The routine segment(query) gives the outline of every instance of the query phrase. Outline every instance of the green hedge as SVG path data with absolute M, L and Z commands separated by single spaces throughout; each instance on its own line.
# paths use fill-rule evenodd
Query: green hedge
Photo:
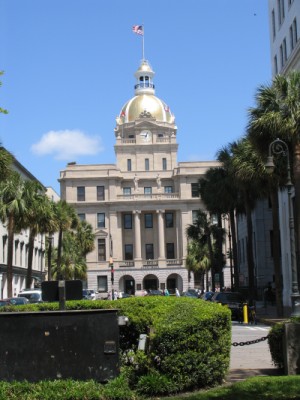
M 231 317 L 229 309 L 216 304 L 196 299 L 169 297 L 151 296 L 147 297 L 136 297 L 111 301 L 66 301 L 66 309 L 73 310 L 102 309 L 118 309 L 118 314 L 127 316 L 129 320 L 129 325 L 120 328 L 120 342 L 122 373 L 120 379 L 125 379 L 130 386 L 130 390 L 136 390 L 139 394 L 156 395 L 210 386 L 220 383 L 224 379 L 229 368 L 231 341 Z M 43 303 L 12 307 L 5 307 L 2 311 L 46 311 L 59 309 L 58 303 Z M 149 347 L 146 354 L 137 350 L 139 334 L 148 334 L 149 342 Z
M 291 318 L 291 320 L 284 322 L 277 323 L 273 325 L 269 333 L 268 338 L 268 342 L 273 364 L 279 368 L 283 368 L 284 366 L 284 354 L 283 345 L 284 327 L 285 323 L 290 322 L 295 322 L 300 323 L 300 317 L 294 317 L 296 318 Z

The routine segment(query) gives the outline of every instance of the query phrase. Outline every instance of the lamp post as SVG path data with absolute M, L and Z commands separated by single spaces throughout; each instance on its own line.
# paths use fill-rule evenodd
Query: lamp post
M 287 158 L 287 182 L 286 184 L 288 192 L 288 204 L 289 218 L 290 240 L 291 274 L 292 281 L 291 288 L 291 295 L 292 311 L 291 316 L 300 316 L 300 297 L 298 284 L 297 269 L 295 254 L 295 242 L 294 221 L 294 217 L 292 199 L 292 189 L 293 185 L 291 179 L 291 171 L 289 155 L 289 150 L 287 144 L 283 141 L 278 138 L 269 144 L 269 151 L 267 161 L 265 165 L 268 171 L 273 172 L 275 166 L 274 164 L 273 155 L 281 155 Z

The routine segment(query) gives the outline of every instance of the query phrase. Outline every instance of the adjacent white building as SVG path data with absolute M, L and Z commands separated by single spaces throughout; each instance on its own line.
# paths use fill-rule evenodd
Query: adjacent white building
M 130 293 L 145 289 L 163 289 L 167 287 L 171 292 L 177 288 L 182 291 L 195 284 L 193 275 L 189 279 L 185 263 L 187 247 L 186 227 L 193 222 L 198 209 L 205 207 L 198 194 L 198 181 L 210 167 L 218 165 L 216 161 L 177 162 L 177 127 L 175 123 L 175 117 L 167 104 L 155 95 L 154 73 L 148 61 L 143 60 L 135 74 L 134 96 L 122 107 L 116 120 L 116 126 L 114 131 L 116 164 L 79 165 L 74 162 L 68 164 L 60 174 L 61 197 L 74 206 L 80 218 L 85 219 L 93 226 L 96 237 L 96 249 L 87 256 L 88 272 L 88 287 L 104 294 L 113 289 Z M 113 268 L 114 282 L 111 281 L 111 268 Z M 110 258 L 114 266 L 110 267 Z

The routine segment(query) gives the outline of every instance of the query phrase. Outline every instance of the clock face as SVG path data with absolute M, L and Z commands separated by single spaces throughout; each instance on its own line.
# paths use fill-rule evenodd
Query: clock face
M 151 140 L 151 132 L 148 130 L 143 130 L 140 134 L 141 138 L 142 136 L 143 141 L 147 142 Z

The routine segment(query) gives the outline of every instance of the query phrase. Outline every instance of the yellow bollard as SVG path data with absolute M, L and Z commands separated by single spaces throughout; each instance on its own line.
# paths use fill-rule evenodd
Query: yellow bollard
M 249 324 L 248 323 L 248 306 L 249 305 L 245 304 L 243 306 L 243 323 Z

